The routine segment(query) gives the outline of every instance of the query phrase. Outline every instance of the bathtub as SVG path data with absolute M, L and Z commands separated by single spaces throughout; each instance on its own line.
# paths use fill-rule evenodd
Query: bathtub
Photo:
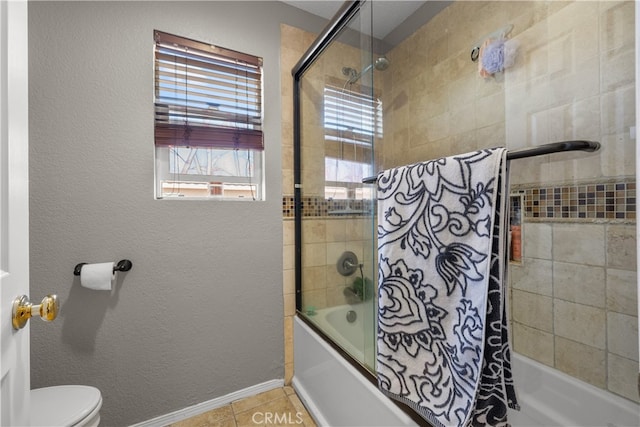
M 304 321 L 296 316 L 294 324 L 294 348 L 295 372 L 292 383 L 319 426 L 414 426 L 419 425 L 393 402 L 379 391 L 376 386 L 329 344 Z M 512 360 L 516 387 L 522 411 L 509 411 L 509 422 L 513 427 L 554 426 L 607 427 L 640 426 L 639 405 L 569 376 L 518 354 L 514 354 Z M 374 344 L 362 336 L 363 324 L 350 323 L 346 321 L 347 311 L 356 310 L 357 318 L 365 319 L 369 311 L 364 304 L 352 306 L 347 305 L 317 310 L 316 314 L 310 317 L 311 322 L 331 336 L 337 344 L 349 353 L 356 355 L 371 354 L 368 346 Z

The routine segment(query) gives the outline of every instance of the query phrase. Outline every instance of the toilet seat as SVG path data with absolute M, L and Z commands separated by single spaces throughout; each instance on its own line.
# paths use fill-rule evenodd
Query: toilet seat
M 102 399 L 100 391 L 96 387 L 77 385 L 62 385 L 31 390 L 31 426 L 65 427 L 85 425 L 97 416 L 102 404 Z

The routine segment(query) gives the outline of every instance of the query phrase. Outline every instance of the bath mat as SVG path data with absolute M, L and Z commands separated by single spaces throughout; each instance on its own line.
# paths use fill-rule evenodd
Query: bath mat
M 379 388 L 390 397 L 407 404 L 434 426 L 507 426 L 507 406 L 518 408 L 510 370 L 508 334 L 504 294 L 506 252 L 505 233 L 507 189 L 506 150 L 502 147 L 449 157 L 388 170 L 378 175 L 378 232 L 379 282 L 377 375 Z

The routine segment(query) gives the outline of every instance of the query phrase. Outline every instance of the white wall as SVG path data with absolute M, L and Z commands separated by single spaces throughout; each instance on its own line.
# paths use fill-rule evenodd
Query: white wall
M 51 324 L 32 321 L 32 388 L 67 383 L 95 385 L 103 394 L 102 424 L 110 426 L 130 425 L 272 379 L 283 378 L 283 333 L 280 110 L 279 22 L 321 30 L 323 21 L 279 2 L 29 2 L 29 8 L 31 239 L 31 298 L 37 300 L 47 293 L 58 293 L 62 303 L 61 317 Z M 155 201 L 153 195 L 153 33 L 156 29 L 264 57 L 265 92 L 266 202 Z M 114 294 L 83 289 L 72 272 L 76 263 L 114 261 L 125 258 L 133 261 L 133 269 L 121 277 Z

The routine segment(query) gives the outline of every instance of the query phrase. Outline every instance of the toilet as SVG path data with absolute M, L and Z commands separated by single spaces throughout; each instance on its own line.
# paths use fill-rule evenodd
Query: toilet
M 96 387 L 77 385 L 62 385 L 31 390 L 31 425 L 43 427 L 98 427 L 100 419 L 100 411 L 102 404 L 102 399 L 100 391 Z

